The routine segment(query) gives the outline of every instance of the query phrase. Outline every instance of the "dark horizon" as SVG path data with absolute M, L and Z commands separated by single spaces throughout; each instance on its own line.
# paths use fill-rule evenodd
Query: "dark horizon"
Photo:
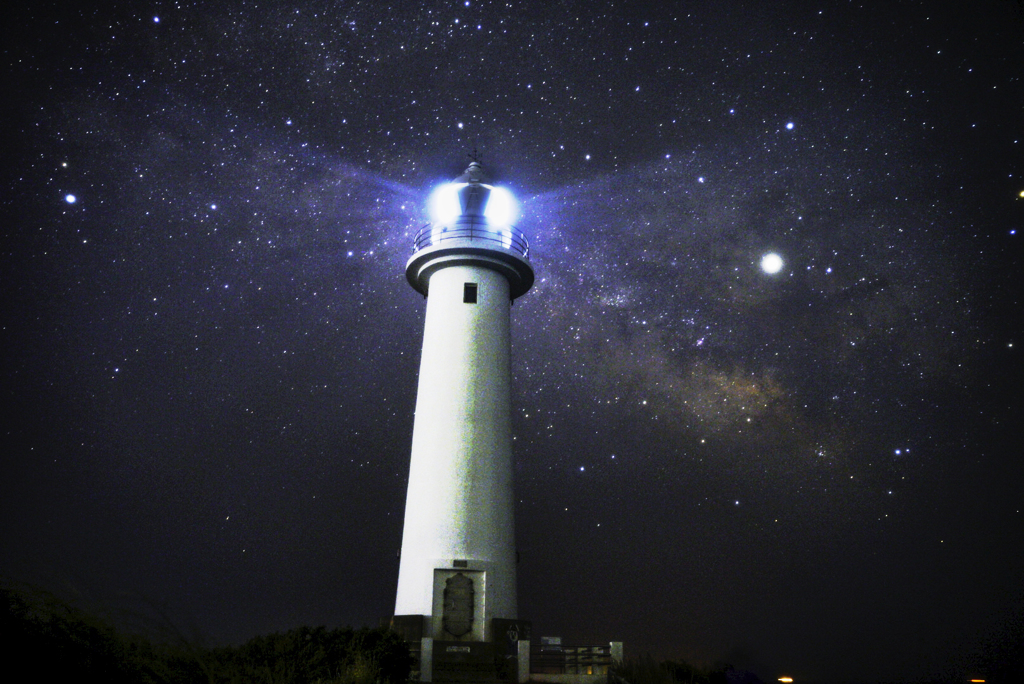
M 4 30 L 2 317 L 4 454 L 0 480 L 0 576 L 110 607 L 147 605 L 218 644 L 303 625 L 375 625 L 394 610 L 424 304 L 403 273 L 432 188 L 460 174 L 475 148 L 493 180 L 517 195 L 537 281 L 512 307 L 513 419 L 520 616 L 542 633 L 585 643 L 641 644 L 656 658 L 731 663 L 763 677 L 904 681 L 1021 671 L 1024 615 L 1024 463 L 1019 456 L 1021 231 L 1024 227 L 1024 5 L 991 0 L 967 8 L 916 2 L 859 6 L 851 3 L 428 3 L 300 2 L 269 6 L 233 0 L 217 4 L 123 3 L 95 8 L 39 5 L 8 10 Z M 760 268 L 769 252 L 782 256 L 779 273 Z

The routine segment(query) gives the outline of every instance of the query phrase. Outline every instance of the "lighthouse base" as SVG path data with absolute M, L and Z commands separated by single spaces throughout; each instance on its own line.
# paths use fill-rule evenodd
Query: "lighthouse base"
M 428 637 L 433 621 L 432 616 L 407 615 L 394 617 L 391 624 L 393 630 L 400 634 L 408 644 L 414 660 L 410 680 L 443 684 L 490 684 L 524 682 L 529 679 L 529 645 L 531 622 L 496 618 L 491 620 L 488 631 L 492 636 L 492 641 L 443 640 Z

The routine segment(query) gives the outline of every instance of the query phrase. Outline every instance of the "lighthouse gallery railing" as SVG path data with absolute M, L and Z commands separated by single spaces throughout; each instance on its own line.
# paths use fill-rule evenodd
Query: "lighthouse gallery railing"
M 463 240 L 482 241 L 517 253 L 529 259 L 529 245 L 526 236 L 513 226 L 496 227 L 484 221 L 470 221 L 448 226 L 428 224 L 419 230 L 414 239 L 413 251 L 415 252 L 448 240 Z

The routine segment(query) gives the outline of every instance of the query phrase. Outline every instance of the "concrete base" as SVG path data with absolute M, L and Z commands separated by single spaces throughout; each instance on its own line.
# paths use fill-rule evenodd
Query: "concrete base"
M 436 684 L 496 684 L 500 680 L 495 645 L 481 642 L 466 642 L 434 641 L 432 649 L 433 661 L 430 668 L 432 676 L 430 681 Z M 421 664 L 421 681 L 426 681 L 422 676 L 424 671 Z
M 516 667 L 516 680 L 517 684 L 524 684 L 530 680 L 530 640 L 521 640 L 517 642 Z
M 587 675 L 581 674 L 533 674 L 529 676 L 528 681 L 533 682 L 551 684 L 607 684 L 610 678 L 608 674 Z
M 414 660 L 411 680 L 436 684 L 503 684 L 524 683 L 530 679 L 529 644 L 531 626 L 528 621 L 501 619 L 492 620 L 490 631 L 494 637 L 491 642 L 452 639 L 440 640 L 429 637 L 432 621 L 430 616 L 416 615 L 405 615 L 392 617 L 391 626 L 408 644 Z
M 424 682 L 433 682 L 433 639 L 429 638 L 424 638 L 420 640 L 420 651 L 419 668 L 420 676 L 419 681 Z

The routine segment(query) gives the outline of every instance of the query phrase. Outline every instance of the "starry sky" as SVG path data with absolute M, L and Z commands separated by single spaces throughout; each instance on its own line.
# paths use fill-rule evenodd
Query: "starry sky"
M 0 276 L 4 447 L 0 464 L 0 577 L 80 597 L 115 614 L 153 614 L 207 643 L 230 643 L 302 625 L 374 625 L 393 612 L 424 306 L 403 275 L 431 188 L 460 174 L 475 147 L 492 178 L 517 194 L 538 282 L 513 308 L 514 433 L 520 614 L 535 630 L 581 646 L 622 639 L 628 653 L 747 667 L 766 680 L 875 681 L 996 673 L 1024 660 L 1024 471 L 1018 434 L 1022 372 L 1019 285 L 1024 219 L 1024 5 L 1016 1 L 934 2 L 260 2 L 38 3 L 4 12 Z M 768 252 L 784 260 L 775 275 L 760 268 Z

